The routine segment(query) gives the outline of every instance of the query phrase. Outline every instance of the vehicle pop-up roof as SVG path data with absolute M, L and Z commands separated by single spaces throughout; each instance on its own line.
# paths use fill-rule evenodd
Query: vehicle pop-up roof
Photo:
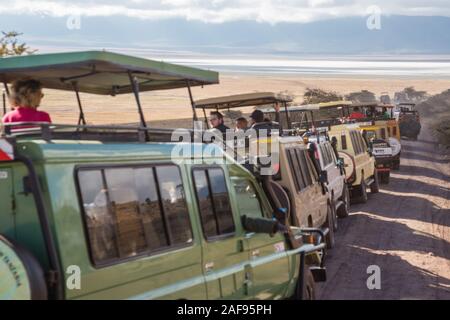
M 191 86 L 200 86 L 219 83 L 218 73 L 194 68 L 104 51 L 81 52 L 46 54 L 42 54 L 14 57 L 0 59 L 0 81 L 4 83 L 5 89 L 9 95 L 7 84 L 19 79 L 30 78 L 38 80 L 42 83 L 44 88 L 75 91 L 78 103 L 80 114 L 78 125 L 86 124 L 79 94 L 81 92 L 114 96 L 120 94 L 134 93 L 140 117 L 141 126 L 145 129 L 147 128 L 139 97 L 139 92 L 144 91 L 173 89 L 178 88 L 188 88 L 194 115 L 196 117 L 191 90 Z
M 210 127 L 207 120 L 206 109 L 212 109 L 217 111 L 227 109 L 246 107 L 255 106 L 267 105 L 272 104 L 279 103 L 283 105 L 286 110 L 287 108 L 287 103 L 292 102 L 291 98 L 287 96 L 270 92 L 260 92 L 256 93 L 250 93 L 234 95 L 227 96 L 217 97 L 195 101 L 195 107 L 199 109 L 203 109 L 203 112 L 207 126 Z

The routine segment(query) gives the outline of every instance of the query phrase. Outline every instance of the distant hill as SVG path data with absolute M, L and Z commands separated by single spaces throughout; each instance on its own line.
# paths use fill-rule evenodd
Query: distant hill
M 366 26 L 366 18 L 349 18 L 314 22 L 306 24 L 290 23 L 271 24 L 252 22 L 232 22 L 220 24 L 207 24 L 200 22 L 177 19 L 172 20 L 152 21 L 120 17 L 97 17 L 93 18 L 83 17 L 80 30 L 69 30 L 66 26 L 66 19 L 34 16 L 4 16 L 0 16 L 1 29 L 11 30 L 15 29 L 25 33 L 26 39 L 33 45 L 56 47 L 112 47 L 195 52 L 201 53 L 246 54 L 281 54 L 285 55 L 316 54 L 450 54 L 450 18 L 442 17 L 420 17 L 398 16 L 382 17 L 380 30 L 369 31 Z

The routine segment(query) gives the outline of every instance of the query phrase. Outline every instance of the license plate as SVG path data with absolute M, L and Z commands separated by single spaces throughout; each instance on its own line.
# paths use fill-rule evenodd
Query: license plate
M 392 149 L 390 148 L 374 148 L 373 151 L 374 154 L 377 155 L 392 155 Z

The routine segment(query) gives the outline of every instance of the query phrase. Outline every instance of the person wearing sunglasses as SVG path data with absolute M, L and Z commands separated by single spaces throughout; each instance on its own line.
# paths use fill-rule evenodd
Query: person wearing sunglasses
M 42 92 L 42 85 L 39 81 L 32 79 L 25 79 L 23 80 L 18 80 L 13 83 L 11 87 L 11 91 L 9 98 L 13 110 L 5 114 L 2 119 L 2 123 L 29 122 L 46 122 L 51 123 L 51 119 L 48 113 L 36 110 L 40 105 L 41 101 L 44 96 Z

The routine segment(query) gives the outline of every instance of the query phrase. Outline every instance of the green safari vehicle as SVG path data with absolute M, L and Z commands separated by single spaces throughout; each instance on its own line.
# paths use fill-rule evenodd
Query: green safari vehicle
M 170 141 L 171 132 L 147 127 L 139 98 L 140 91 L 182 88 L 218 83 L 218 73 L 106 52 L 77 52 L 71 53 L 36 55 L 0 59 L 0 80 L 7 84 L 17 79 L 32 78 L 39 80 L 45 88 L 75 91 L 79 102 L 80 117 L 78 125 L 63 125 L 43 123 L 15 123 L 3 125 L 0 142 L 0 299 L 276 299 L 293 298 L 314 299 L 316 282 L 326 278 L 319 252 L 324 248 L 319 230 L 289 227 L 266 187 L 268 184 L 228 157 L 220 148 L 204 144 L 186 144 Z M 134 93 L 141 118 L 140 126 L 86 126 L 79 92 L 112 95 Z M 176 152 L 181 146 L 190 151 L 188 155 Z

